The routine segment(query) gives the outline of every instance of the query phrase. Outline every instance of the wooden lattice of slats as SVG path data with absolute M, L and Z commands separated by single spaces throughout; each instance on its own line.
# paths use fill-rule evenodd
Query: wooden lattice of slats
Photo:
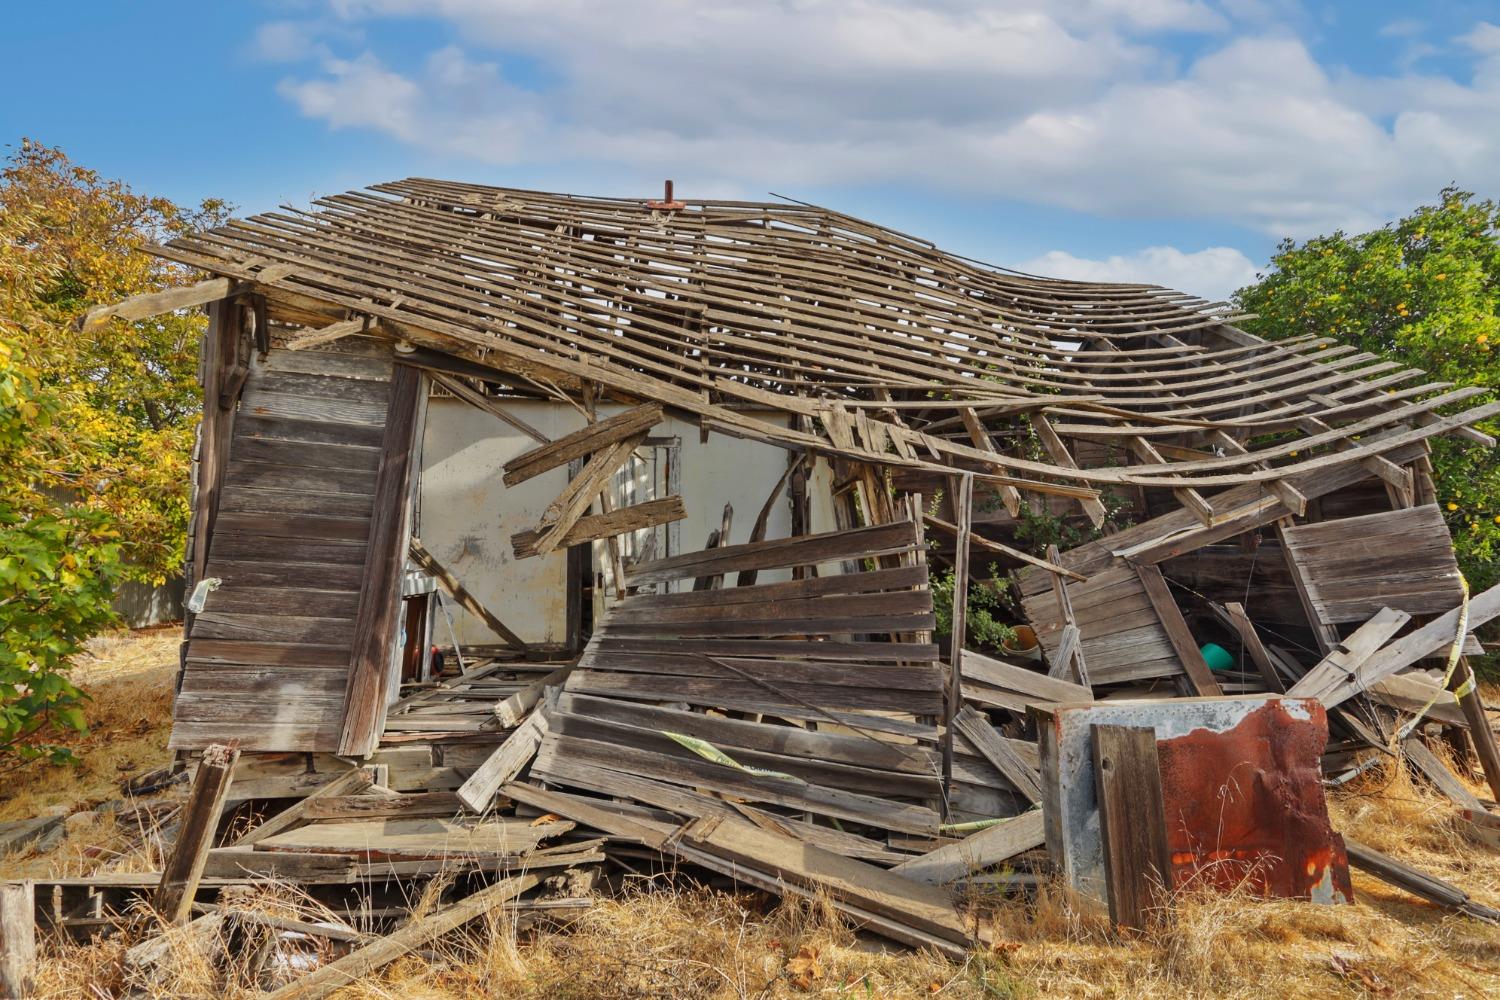
M 591 383 L 620 398 L 656 400 L 698 416 L 711 429 L 901 466 L 971 466 L 1037 492 L 1142 485 L 1168 487 L 1207 524 L 1223 509 L 1218 489 L 1256 482 L 1295 504 L 1279 481 L 1339 464 L 1373 458 L 1437 434 L 1461 433 L 1489 440 L 1466 426 L 1500 412 L 1499 402 L 1450 413 L 1482 391 L 1425 380 L 1423 373 L 1311 334 L 1271 343 L 1238 330 L 1228 310 L 1157 286 L 1049 280 L 986 267 L 904 234 L 829 210 L 797 204 L 691 201 L 675 212 L 653 208 L 642 200 L 575 197 L 423 179 L 410 179 L 316 200 L 313 209 L 269 212 L 175 241 L 162 255 L 233 279 L 268 297 L 273 315 L 367 318 L 422 346 L 565 389 Z M 725 405 L 749 401 L 806 417 L 803 431 L 749 416 Z M 1015 420 L 1029 419 L 1043 454 L 1022 447 Z M 1076 461 L 1069 441 L 1099 444 L 1100 461 Z M 1074 494 L 1097 524 L 1104 508 L 1088 489 Z M 1403 489 L 1400 469 L 1373 463 Z
M 337 751 L 349 677 L 356 616 L 368 556 L 367 547 L 392 368 L 389 358 L 276 350 L 252 364 L 233 426 L 227 466 L 204 575 L 222 581 L 190 623 L 184 672 L 174 707 L 173 747 L 196 748 L 234 738 L 246 749 Z

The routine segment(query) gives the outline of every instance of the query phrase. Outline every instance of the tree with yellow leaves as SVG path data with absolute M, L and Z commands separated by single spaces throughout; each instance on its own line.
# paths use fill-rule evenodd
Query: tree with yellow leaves
M 180 571 L 189 506 L 189 461 L 199 410 L 195 366 L 205 318 L 195 311 L 128 323 L 117 319 L 85 334 L 73 322 L 87 307 L 195 280 L 190 271 L 145 254 L 144 247 L 224 220 L 228 208 L 222 201 L 207 201 L 189 211 L 166 199 L 139 195 L 122 183 L 70 162 L 60 150 L 24 140 L 0 172 L 0 333 L 57 407 L 55 418 L 29 435 L 17 460 L 33 474 L 11 478 L 4 486 L 19 509 L 46 510 L 63 498 L 105 515 L 120 535 L 129 576 L 157 584 Z
M 88 638 L 112 623 L 111 601 L 122 576 L 158 582 L 180 571 L 188 509 L 188 467 L 199 407 L 195 368 L 204 319 L 195 315 L 169 315 L 136 324 L 115 321 L 90 333 L 79 332 L 72 321 L 87 307 L 192 280 L 183 269 L 164 265 L 142 252 L 147 244 L 218 220 L 227 212 L 224 204 L 210 201 L 189 213 L 163 199 L 145 197 L 68 161 L 60 151 L 25 141 L 0 172 L 0 718 L 0 759 L 64 761 L 72 756 L 55 734 L 84 729 L 80 692 L 68 679 L 68 662 Z

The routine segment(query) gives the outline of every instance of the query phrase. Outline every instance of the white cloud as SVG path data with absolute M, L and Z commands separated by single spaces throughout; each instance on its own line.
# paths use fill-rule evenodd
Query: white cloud
M 498 164 L 591 164 L 640 176 L 676 176 L 697 194 L 743 188 L 886 183 L 930 186 L 963 196 L 1002 196 L 1114 216 L 1193 217 L 1232 221 L 1278 236 L 1375 225 L 1453 182 L 1475 187 L 1491 183 L 1500 155 L 1500 28 L 1482 22 L 1458 41 L 1475 65 L 1472 79 L 1407 73 L 1378 77 L 1325 71 L 1298 38 L 1271 28 L 1224 41 L 1183 67 L 1157 36 L 1163 32 L 1223 32 L 1236 22 L 1199 0 L 1052 2 L 1045 0 L 786 0 L 760 4 L 715 0 L 599 4 L 585 0 L 332 0 L 330 11 L 347 28 L 378 17 L 433 16 L 453 25 L 464 47 L 438 50 L 417 70 L 396 70 L 371 51 L 353 58 L 325 57 L 280 87 L 302 112 L 336 127 L 376 129 L 413 144 Z M 543 84 L 476 53 L 518 52 L 543 70 Z
M 273 21 L 260 26 L 252 36 L 249 51 L 255 58 L 272 62 L 293 62 L 313 58 L 329 58 L 331 54 L 327 47 L 318 39 L 316 26 L 305 22 L 289 21 Z
M 1212 247 L 1194 252 L 1185 252 L 1172 246 L 1151 246 L 1127 255 L 1113 255 L 1103 259 L 1081 258 L 1062 250 L 1053 250 L 1017 265 L 1016 270 L 1042 276 L 1094 282 L 1115 282 L 1155 284 L 1186 292 L 1214 301 L 1226 301 L 1232 292 L 1254 282 L 1257 267 L 1239 250 L 1228 247 Z
M 1397 18 L 1383 25 L 1379 31 L 1380 36 L 1391 38 L 1408 38 L 1421 34 L 1425 29 L 1425 23 L 1415 18 Z

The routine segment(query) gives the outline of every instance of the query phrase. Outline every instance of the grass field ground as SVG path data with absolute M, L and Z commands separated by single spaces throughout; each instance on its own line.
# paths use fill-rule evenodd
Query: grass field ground
M 376 998 L 713 998 L 817 996 L 995 998 L 1236 998 L 1413 997 L 1474 1000 L 1500 995 L 1500 929 L 1441 912 L 1355 872 L 1356 905 L 1332 907 L 1234 896 L 1181 898 L 1171 921 L 1158 931 L 1123 941 L 1095 915 L 1079 911 L 1055 890 L 1043 890 L 1035 900 L 991 903 L 997 945 L 960 963 L 890 948 L 852 933 L 819 908 L 785 906 L 762 894 L 710 891 L 662 881 L 634 881 L 567 926 L 520 934 L 501 919 L 477 926 L 433 953 L 408 957 L 338 996 Z M 102 636 L 76 669 L 76 678 L 90 694 L 91 734 L 74 742 L 83 763 L 65 770 L 34 765 L 0 777 L 0 820 L 88 808 L 119 797 L 119 781 L 164 763 L 179 633 L 170 629 Z M 1329 799 L 1335 828 L 1463 887 L 1483 902 L 1500 906 L 1500 853 L 1466 836 L 1447 801 L 1411 781 L 1403 767 L 1382 767 Z M 114 861 L 147 868 L 156 860 L 110 818 L 90 815 L 70 823 L 67 837 L 45 854 L 25 853 L 0 860 L 0 877 L 83 873 Z M 84 947 L 47 946 L 38 986 L 40 996 L 96 999 L 118 994 L 125 935 Z M 233 986 L 228 993 L 197 963 L 185 960 L 177 975 L 158 995 L 180 997 L 250 996 Z M 263 905 L 287 907 L 297 902 L 282 892 Z M 1500 703 L 1500 691 L 1489 689 L 1490 704 Z

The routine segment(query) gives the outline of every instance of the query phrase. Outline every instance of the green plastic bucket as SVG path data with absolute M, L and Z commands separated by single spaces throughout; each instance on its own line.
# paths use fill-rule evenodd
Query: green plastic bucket
M 1211 642 L 1200 646 L 1200 653 L 1211 670 L 1217 672 L 1223 672 L 1233 668 L 1235 661 L 1233 655 L 1221 646 Z

